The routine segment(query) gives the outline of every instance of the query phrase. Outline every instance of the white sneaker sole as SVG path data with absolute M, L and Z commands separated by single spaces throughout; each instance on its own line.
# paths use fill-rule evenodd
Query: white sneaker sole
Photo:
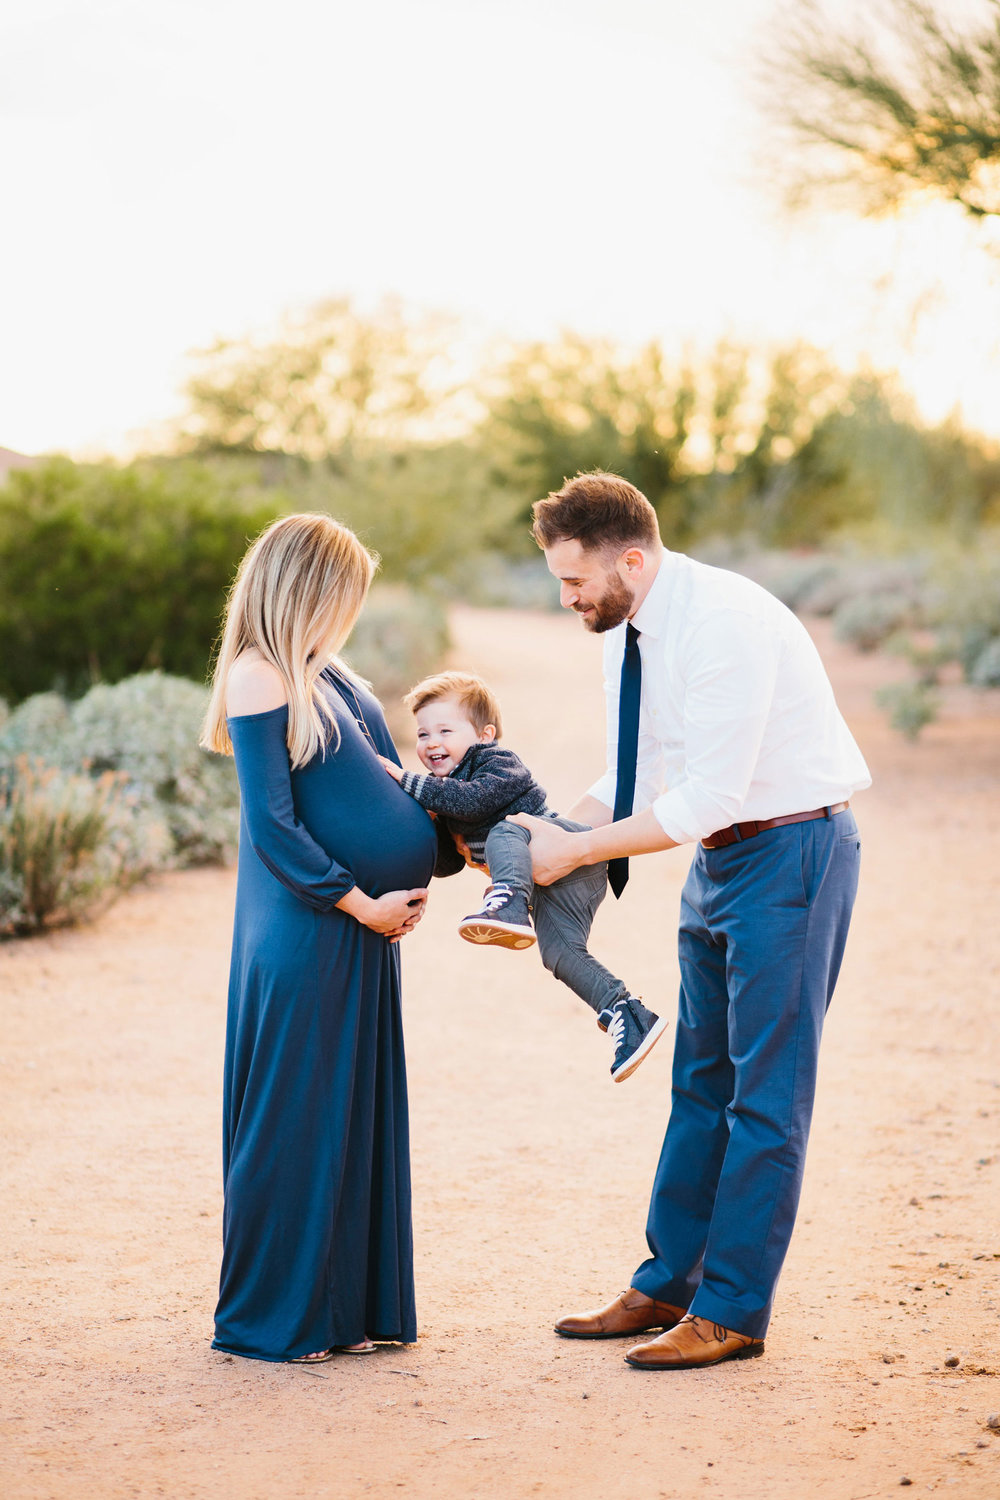
M 669 1024 L 666 1018 L 660 1018 L 647 1034 L 642 1043 L 623 1065 L 616 1071 L 612 1071 L 612 1081 L 616 1083 L 626 1080 L 638 1067 L 652 1049 Z
M 460 923 L 458 930 L 461 937 L 470 942 L 483 945 L 494 945 L 512 949 L 524 949 L 534 945 L 537 940 L 534 932 L 529 928 L 500 921 L 478 918 L 469 918 Z

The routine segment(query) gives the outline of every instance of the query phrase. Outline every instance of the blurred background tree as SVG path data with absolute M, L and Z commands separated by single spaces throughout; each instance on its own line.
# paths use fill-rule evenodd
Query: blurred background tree
M 843 192 L 866 213 L 881 212 L 918 197 L 950 201 L 976 220 L 1000 217 L 1000 0 L 978 0 L 977 10 L 954 21 L 926 0 L 888 0 L 883 9 L 845 29 L 829 5 L 802 0 L 782 18 L 787 36 L 763 66 L 767 113 L 798 149 L 781 164 L 793 202 Z
M 690 518 L 687 511 L 685 454 L 698 395 L 690 368 L 671 368 L 659 343 L 652 342 L 630 357 L 608 343 L 566 334 L 552 344 L 533 343 L 513 350 L 496 373 L 482 436 L 494 470 L 504 488 L 522 492 L 520 512 L 526 535 L 531 503 L 577 472 L 600 469 L 628 475 L 653 503 L 666 530 L 680 538 L 690 535 Z
M 398 302 L 384 301 L 372 316 L 361 316 L 347 298 L 324 300 L 297 317 L 288 316 L 273 337 L 222 341 L 195 354 L 196 370 L 186 388 L 191 412 L 181 430 L 197 450 L 292 454 L 308 460 L 331 459 L 360 445 L 394 445 L 447 435 L 463 402 L 447 352 L 451 321 L 442 317 L 407 318 Z
M 249 539 L 277 515 L 293 510 L 323 510 L 347 522 L 382 559 L 379 629 L 353 644 L 360 669 L 391 695 L 443 655 L 448 601 L 548 606 L 556 594 L 528 532 L 531 503 L 577 472 L 600 467 L 625 474 L 654 501 L 668 546 L 705 551 L 738 567 L 763 549 L 865 548 L 889 555 L 925 551 L 944 536 L 967 548 L 1000 521 L 1000 452 L 955 423 L 928 428 L 893 381 L 870 371 L 847 375 L 806 345 L 757 352 L 724 342 L 702 355 L 672 358 L 655 342 L 636 350 L 573 334 L 507 349 L 462 383 L 440 321 L 406 318 L 393 306 L 365 318 L 342 300 L 299 316 L 286 337 L 222 346 L 191 385 L 191 411 L 170 451 L 125 465 L 76 465 L 63 458 L 13 472 L 0 494 L 0 694 L 14 702 L 53 687 L 70 695 L 153 668 L 204 681 L 227 587 Z M 914 613 L 909 583 L 899 605 L 868 619 L 842 586 L 833 606 L 853 610 L 844 628 L 867 642 Z M 790 602 L 806 600 L 813 565 L 781 585 Z

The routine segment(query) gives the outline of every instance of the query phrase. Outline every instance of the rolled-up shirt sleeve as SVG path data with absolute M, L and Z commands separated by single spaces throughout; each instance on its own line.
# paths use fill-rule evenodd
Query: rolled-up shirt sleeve
M 667 836 L 677 843 L 699 840 L 738 820 L 750 786 L 773 701 L 782 646 L 779 637 L 762 622 L 737 611 L 719 610 L 699 625 L 686 642 L 682 667 L 685 684 L 683 729 L 685 773 L 683 779 L 652 802 L 652 810 Z

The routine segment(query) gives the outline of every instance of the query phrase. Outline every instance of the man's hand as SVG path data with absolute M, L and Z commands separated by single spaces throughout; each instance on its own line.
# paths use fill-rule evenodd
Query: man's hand
M 520 813 L 505 819 L 527 829 L 531 837 L 530 847 L 534 880 L 538 885 L 549 885 L 586 862 L 584 845 L 585 834 L 569 832 L 547 820 Z
M 473 860 L 467 841 L 460 834 L 453 834 L 452 836 L 457 849 L 469 867 L 486 874 L 490 874 L 488 865 Z
M 402 768 L 393 761 L 383 756 L 378 756 L 384 768 L 397 782 L 401 781 L 403 773 Z

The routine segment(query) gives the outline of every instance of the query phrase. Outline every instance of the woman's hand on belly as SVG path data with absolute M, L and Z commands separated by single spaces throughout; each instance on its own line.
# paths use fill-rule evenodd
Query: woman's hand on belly
M 426 887 L 389 892 L 377 898 L 369 897 L 356 886 L 335 905 L 364 925 L 394 942 L 409 933 L 422 918 L 428 895 Z

